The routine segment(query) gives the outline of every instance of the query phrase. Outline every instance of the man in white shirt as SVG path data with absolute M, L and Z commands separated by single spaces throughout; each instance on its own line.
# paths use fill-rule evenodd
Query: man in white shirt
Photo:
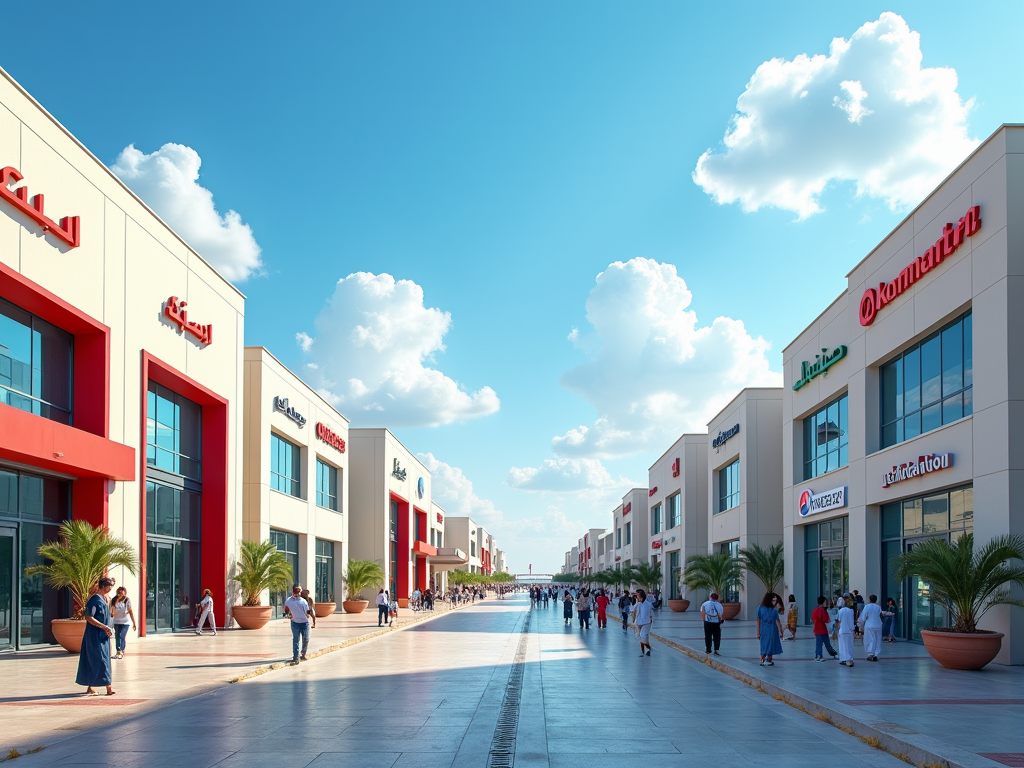
M 837 613 L 838 633 L 838 647 L 840 664 L 850 667 L 854 666 L 853 646 L 855 617 L 852 598 L 848 593 L 843 595 L 843 605 Z
M 292 594 L 284 603 L 284 614 L 291 617 L 293 664 L 298 664 L 300 660 L 305 661 L 310 637 L 310 627 L 309 616 L 312 611 L 308 603 L 301 595 L 301 586 L 297 584 L 292 587 Z M 301 640 L 301 655 L 300 652 L 300 638 Z
M 878 661 L 878 655 L 881 650 L 881 639 L 882 629 L 881 608 L 877 603 L 877 595 L 869 595 L 869 601 L 860 612 L 859 622 L 864 638 L 864 644 L 868 661 Z
M 388 621 L 388 596 L 384 589 L 381 588 L 376 599 L 376 604 L 378 608 L 378 626 L 380 627 L 384 623 Z
M 198 605 L 201 610 L 201 615 L 195 631 L 197 635 L 201 635 L 208 620 L 214 636 L 217 634 L 214 615 L 214 604 L 211 590 L 207 589 L 204 592 L 204 596 Z
M 721 642 L 721 625 L 724 613 L 724 609 L 719 600 L 718 592 L 711 592 L 709 599 L 701 605 L 701 615 L 703 622 L 706 653 L 711 655 L 713 647 L 713 654 L 718 656 Z

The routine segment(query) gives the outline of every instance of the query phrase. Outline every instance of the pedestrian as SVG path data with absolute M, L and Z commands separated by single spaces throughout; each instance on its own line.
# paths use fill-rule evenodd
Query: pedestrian
M 839 652 L 840 664 L 850 667 L 854 667 L 853 651 L 855 616 L 852 597 L 848 594 L 843 594 L 843 604 L 837 614 Z
M 196 627 L 195 633 L 200 636 L 208 620 L 214 637 L 217 633 L 215 624 L 214 607 L 211 589 L 205 589 L 203 598 L 196 607 L 201 611 L 199 621 Z
M 115 659 L 123 659 L 126 648 L 126 640 L 130 624 L 132 631 L 136 631 L 136 624 L 131 602 L 127 596 L 127 590 L 123 586 L 117 588 L 114 598 L 111 602 L 111 611 L 116 653 Z
M 786 628 L 788 633 L 788 637 L 784 637 L 785 640 L 794 641 L 798 625 L 799 615 L 799 608 L 796 601 L 795 595 L 790 594 L 788 601 L 788 607 L 786 617 Z
M 723 619 L 724 609 L 720 602 L 718 593 L 713 591 L 710 595 L 708 600 L 701 605 L 701 615 L 703 623 L 706 654 L 712 654 L 712 645 L 714 655 L 718 656 L 721 642 L 721 624 Z
M 113 631 L 108 625 L 109 619 L 109 608 L 106 597 L 115 584 L 114 578 L 102 577 L 99 581 L 96 590 L 87 601 L 84 611 L 86 623 L 81 648 L 76 683 L 87 687 L 86 695 L 91 696 L 97 695 L 94 686 L 102 685 L 106 687 L 106 696 L 116 694 L 112 687 L 109 646 Z
M 773 656 L 782 654 L 781 640 L 783 633 L 778 607 L 780 602 L 779 596 L 768 591 L 764 597 L 756 612 L 757 624 L 757 637 L 760 642 L 760 666 L 774 666 Z
M 595 602 L 597 609 L 597 619 L 598 627 L 602 629 L 607 629 L 607 608 L 611 601 L 609 600 L 603 589 L 598 592 Z
M 635 608 L 635 622 L 640 645 L 640 656 L 651 656 L 651 646 L 649 642 L 649 638 L 653 620 L 653 604 L 648 598 L 647 593 L 641 588 L 637 590 L 637 602 Z
M 550 589 L 542 589 L 542 594 L 543 608 L 549 608 Z
M 385 590 L 381 588 L 376 599 L 376 603 L 378 608 L 378 626 L 380 627 L 388 621 L 389 608 L 388 607 L 388 596 Z
M 308 589 L 303 589 L 301 592 L 301 596 L 307 603 L 309 607 L 308 616 L 311 624 L 311 628 L 316 628 L 316 617 L 314 607 L 314 601 Z
M 622 629 L 624 633 L 628 631 L 629 619 L 629 614 L 632 606 L 632 602 L 629 597 L 628 593 L 623 592 L 620 596 L 617 603 L 622 621 Z
M 815 662 L 825 662 L 822 653 L 824 647 L 833 659 L 838 655 L 830 643 L 829 636 L 833 622 L 826 607 L 828 600 L 823 596 L 818 596 L 817 605 L 812 612 L 812 631 L 815 638 Z
M 590 616 L 591 612 L 591 599 L 588 590 L 583 589 L 577 601 L 577 609 L 580 627 L 582 629 L 589 629 Z
M 563 617 L 565 626 L 570 624 L 573 614 L 573 600 L 570 591 L 566 589 L 563 599 Z
M 877 595 L 869 595 L 868 602 L 861 611 L 859 621 L 863 634 L 867 661 L 878 661 L 878 655 L 881 651 L 882 625 L 881 608 L 877 603 Z
M 890 596 L 882 612 L 883 624 L 882 635 L 885 640 L 890 643 L 895 642 L 894 631 L 898 609 L 895 600 Z
M 284 602 L 284 614 L 291 618 L 292 644 L 292 663 L 297 665 L 300 661 L 305 661 L 310 637 L 310 628 L 309 615 L 312 611 L 309 605 L 301 594 L 302 590 L 300 585 L 296 584 L 292 589 L 292 595 Z
M 388 615 L 389 619 L 388 626 L 392 626 L 394 621 L 398 616 L 399 605 L 397 599 L 392 596 L 388 603 Z

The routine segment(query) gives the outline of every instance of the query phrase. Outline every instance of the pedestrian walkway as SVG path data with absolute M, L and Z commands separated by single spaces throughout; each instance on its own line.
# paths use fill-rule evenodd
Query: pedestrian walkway
M 200 637 L 189 631 L 129 639 L 126 658 L 111 661 L 116 697 L 83 698 L 84 689 L 74 684 L 79 657 L 57 648 L 0 656 L 0 678 L 5 682 L 0 701 L 0 759 L 13 749 L 22 752 L 67 738 L 68 734 L 100 724 L 133 716 L 284 665 L 291 657 L 291 633 L 288 620 L 277 620 L 258 631 L 222 630 L 215 636 L 207 634 Z M 377 637 L 449 611 L 451 604 L 436 602 L 434 612 L 402 609 L 392 629 L 377 626 L 377 613 L 372 604 L 361 614 L 337 613 L 317 621 L 317 628 L 311 632 L 310 657 L 350 644 Z
M 905 763 L 656 642 L 652 657 L 640 657 L 636 640 L 612 624 L 605 630 L 563 626 L 560 607 L 530 609 L 525 595 L 502 601 L 490 599 L 426 623 L 264 675 L 134 717 L 111 710 L 105 728 L 87 732 L 17 760 L 18 767 L 103 765 L 240 768 L 321 766 L 418 768 L 488 768 L 492 750 L 511 745 L 515 768 L 607 768 L 642 764 L 670 768 L 708 764 L 728 767 L 815 768 L 836 763 L 846 768 L 897 768 Z M 522 671 L 522 687 L 510 725 L 506 719 L 514 667 Z
M 884 643 L 879 663 L 866 662 L 862 641 L 855 641 L 855 667 L 847 669 L 836 662 L 813 663 L 814 641 L 810 627 L 799 627 L 796 641 L 782 643 L 783 655 L 775 657 L 775 667 L 760 667 L 755 621 L 728 621 L 723 628 L 721 656 L 710 660 L 732 673 L 782 689 L 814 702 L 837 722 L 848 723 L 864 735 L 878 731 L 937 754 L 955 764 L 977 766 L 1024 765 L 1024 667 L 991 665 L 979 672 L 947 670 L 932 660 L 922 645 L 908 642 Z M 700 612 L 675 613 L 661 610 L 655 619 L 653 635 L 671 641 L 697 659 L 706 659 Z

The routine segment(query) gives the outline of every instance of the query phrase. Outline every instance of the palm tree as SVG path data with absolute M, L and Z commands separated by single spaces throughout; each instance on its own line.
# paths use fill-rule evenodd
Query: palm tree
M 775 593 L 778 586 L 784 578 L 784 547 L 782 542 L 778 542 L 765 549 L 756 543 L 751 543 L 749 547 L 739 550 L 738 554 L 740 563 L 745 570 L 764 584 L 768 592 Z
M 73 601 L 73 619 L 83 619 L 85 606 L 96 583 L 113 566 L 121 566 L 134 576 L 137 572 L 138 560 L 130 543 L 123 539 L 110 536 L 107 527 L 95 527 L 84 520 L 70 520 L 62 523 L 58 531 L 59 541 L 42 543 L 36 551 L 51 562 L 26 568 L 25 576 L 42 575 L 48 584 L 56 589 L 67 588 L 71 593 Z
M 649 593 L 653 593 L 658 587 L 662 580 L 661 569 L 657 566 L 652 565 L 648 563 L 643 563 L 637 566 L 631 566 L 632 574 L 632 581 L 638 584 Z
M 385 582 L 385 574 L 380 564 L 370 560 L 356 560 L 350 559 L 344 576 L 347 595 L 348 600 L 361 600 L 360 593 L 366 588 L 379 588 Z
M 292 567 L 284 553 L 279 551 L 269 538 L 261 542 L 241 541 L 238 571 L 234 579 L 238 582 L 242 592 L 243 606 L 259 606 L 262 592 L 266 590 L 277 592 L 286 590 L 292 582 L 294 577 Z
M 1019 562 L 1007 565 L 1008 560 L 1024 561 L 1024 537 L 1017 535 L 1003 535 L 995 537 L 975 552 L 973 534 L 967 534 L 952 544 L 943 539 L 928 539 L 897 558 L 897 578 L 901 580 L 914 574 L 928 584 L 933 599 L 948 609 L 954 632 L 975 633 L 979 621 L 989 609 L 997 605 L 1010 605 L 1024 607 L 1024 602 L 1012 596 L 1006 586 L 1024 587 L 1024 567 Z
M 616 570 L 616 577 L 615 584 L 621 586 L 623 589 L 628 590 L 634 581 L 634 572 L 635 566 L 629 565 Z
M 724 599 L 730 585 L 743 586 L 743 571 L 739 560 L 726 553 L 696 554 L 688 557 L 683 575 L 683 580 L 687 587 L 698 590 L 704 590 L 716 592 Z

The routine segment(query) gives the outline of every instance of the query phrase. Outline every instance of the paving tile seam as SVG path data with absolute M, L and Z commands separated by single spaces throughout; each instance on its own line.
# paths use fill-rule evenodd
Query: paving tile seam
M 844 707 L 838 702 L 813 698 L 809 693 L 799 693 L 769 682 L 757 676 L 652 632 L 650 636 L 695 661 L 746 684 L 754 690 L 771 697 L 851 735 L 904 761 L 922 768 L 938 766 L 945 768 L 994 768 L 1000 764 L 982 756 L 922 734 L 915 734 L 915 740 L 900 738 L 855 715 L 854 707 Z M 621 624 L 621 618 L 609 616 L 615 621 Z

